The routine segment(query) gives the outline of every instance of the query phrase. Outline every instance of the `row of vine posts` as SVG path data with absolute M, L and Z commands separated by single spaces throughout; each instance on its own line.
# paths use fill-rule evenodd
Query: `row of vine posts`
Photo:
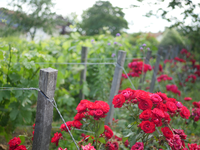
M 40 71 L 39 84 L 39 88 L 41 92 L 38 92 L 37 107 L 36 115 L 35 128 L 32 150 L 48 150 L 49 148 L 51 132 L 53 117 L 53 106 L 51 102 L 46 99 L 52 100 L 54 97 L 55 90 L 58 70 L 50 68 L 45 68 L 47 69 L 41 69 Z M 110 92 L 109 101 L 108 103 L 110 107 L 110 110 L 106 118 L 105 123 L 106 124 L 110 123 L 111 125 L 114 112 L 114 108 L 112 103 L 113 97 L 118 93 L 123 70 L 124 70 L 124 65 L 126 57 L 126 52 L 121 50 L 118 53 L 116 65 L 111 88 Z M 158 71 L 160 60 L 162 56 L 161 55 L 163 51 L 163 48 L 159 48 L 157 55 L 152 78 L 150 85 L 150 92 L 153 92 L 156 80 L 156 75 Z M 81 86 L 85 80 L 86 82 L 87 60 L 87 52 L 88 48 L 86 47 L 82 47 L 82 50 L 81 63 L 84 63 L 85 68 L 81 71 L 80 80 L 80 81 Z M 178 55 L 178 49 L 172 51 L 172 47 L 166 50 L 165 60 L 166 59 L 168 59 L 171 53 L 171 58 L 173 58 Z M 145 63 L 148 64 L 151 57 L 151 51 L 149 50 L 146 55 L 145 59 Z M 144 75 L 140 78 L 140 83 L 138 89 L 141 89 L 144 81 L 145 81 L 145 78 L 146 74 L 142 74 Z M 84 99 L 84 95 L 81 89 L 80 91 L 80 99 Z

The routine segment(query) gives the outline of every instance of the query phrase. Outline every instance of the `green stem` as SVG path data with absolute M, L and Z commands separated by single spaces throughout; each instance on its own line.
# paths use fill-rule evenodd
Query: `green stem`
M 7 70 L 8 70 L 7 73 L 7 83 L 8 85 L 8 81 L 9 77 L 8 78 L 9 73 L 10 65 L 12 57 L 11 53 L 12 55 L 11 50 L 11 45 L 9 43 L 9 51 L 10 57 Z
M 148 135 L 147 133 L 146 140 L 144 147 L 146 147 L 146 146 L 148 142 L 149 133 Z

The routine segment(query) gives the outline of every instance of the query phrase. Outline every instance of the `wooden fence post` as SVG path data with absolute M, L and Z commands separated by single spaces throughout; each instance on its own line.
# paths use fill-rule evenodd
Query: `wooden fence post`
M 177 45 L 175 49 L 175 57 L 177 57 L 179 53 L 179 45 Z
M 146 77 L 146 73 L 144 73 L 141 77 L 139 83 L 138 89 L 141 89 L 143 85 L 144 81 Z M 148 50 L 146 56 L 144 63 L 147 64 L 149 64 L 149 59 L 150 61 L 152 51 Z
M 81 56 L 81 63 L 87 63 L 87 47 L 82 47 Z M 83 86 L 83 82 L 86 81 L 86 77 L 87 65 L 85 64 L 84 66 L 86 67 L 81 71 L 80 80 L 80 85 Z M 83 93 L 83 87 L 80 91 L 80 92 L 79 96 L 81 100 L 85 98 L 84 94 Z
M 169 50 L 166 51 L 166 53 L 164 61 L 168 59 L 169 59 L 170 54 L 171 52 L 172 46 L 170 44 Z M 166 64 L 164 62 L 163 67 L 163 71 L 165 68 Z
M 51 126 L 53 118 L 53 106 L 44 96 L 45 95 L 49 98 L 49 99 L 53 99 L 56 86 L 57 74 L 58 71 L 54 69 L 50 68 L 45 68 L 47 69 L 41 69 L 40 72 L 39 84 L 39 88 L 44 94 L 44 95 L 42 95 L 39 91 L 38 93 L 37 108 L 36 117 L 35 128 L 34 132 L 33 145 L 32 150 L 48 150 L 49 148 L 50 139 L 51 131 L 52 126 Z
M 161 56 L 160 56 L 162 51 L 162 47 L 161 49 L 160 47 L 157 53 L 157 55 L 156 62 L 154 66 L 154 70 L 151 82 L 150 87 L 150 92 L 152 93 L 154 90 L 155 83 L 156 79 L 156 77 L 159 67 L 160 60 Z
M 122 68 L 124 65 L 125 60 L 126 56 L 126 52 L 121 50 L 119 52 L 118 50 L 117 64 L 115 68 L 115 70 L 113 78 L 110 92 L 109 101 L 108 103 L 110 107 L 110 109 L 107 115 L 105 122 L 105 123 L 107 126 L 109 122 L 110 123 L 112 124 L 112 120 L 114 112 L 114 107 L 112 103 L 112 101 L 115 95 L 118 93 L 121 80 L 122 74 L 123 69 Z

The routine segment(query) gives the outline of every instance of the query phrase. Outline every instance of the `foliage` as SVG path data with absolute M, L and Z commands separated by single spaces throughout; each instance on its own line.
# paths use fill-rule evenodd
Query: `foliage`
M 169 45 L 173 46 L 177 45 L 181 46 L 185 46 L 185 42 L 184 41 L 178 32 L 174 29 L 169 29 L 165 30 L 165 31 L 163 35 L 163 37 L 160 43 L 159 44 L 159 45 L 164 46 L 169 46 Z
M 24 41 L 25 40 L 14 37 L 0 38 L 0 59 L 1 63 L 0 68 L 0 87 L 16 87 L 20 88 L 23 87 L 27 88 L 32 87 L 38 87 L 39 71 L 42 68 L 52 67 L 58 69 L 58 75 L 55 96 L 60 111 L 65 114 L 64 118 L 68 120 L 75 112 L 74 108 L 79 101 L 79 90 L 82 88 L 79 83 L 80 77 L 80 71 L 85 67 L 81 65 L 75 65 L 55 64 L 53 63 L 80 62 L 81 54 L 81 47 L 84 46 L 88 47 L 88 62 L 101 62 L 99 63 L 107 62 L 116 63 L 117 50 L 125 50 L 129 59 L 139 54 L 139 50 L 132 47 L 128 39 L 124 38 L 126 35 L 115 37 L 103 35 L 92 37 L 87 37 L 84 39 L 77 33 L 73 33 L 68 37 L 59 37 L 37 43 Z M 5 136 L 8 141 L 12 132 L 17 126 L 33 124 L 35 116 L 37 96 L 37 91 L 17 91 L 13 90 L 9 91 L 1 91 L 0 100 L 0 134 Z M 85 97 L 91 99 L 100 99 L 106 101 L 109 93 L 115 65 L 88 65 L 87 77 L 87 81 L 83 86 Z M 56 121 L 60 119 L 59 115 L 55 111 L 54 116 L 54 120 Z M 114 52 L 115 56 L 111 57 Z M 94 88 L 94 83 L 96 88 Z
M 186 36 L 188 40 L 192 41 L 191 42 L 190 45 L 190 49 L 194 51 L 198 49 L 200 45 L 199 44 L 199 43 L 195 41 L 199 41 L 200 33 L 200 29 L 199 25 L 200 21 L 200 17 L 198 11 L 197 11 L 200 7 L 200 3 L 196 1 L 189 0 L 185 0 L 179 1 L 175 0 L 169 1 L 169 2 L 166 0 L 159 1 L 161 0 L 156 0 L 158 1 L 154 3 L 152 2 L 148 4 L 152 5 L 156 5 L 168 2 L 168 5 L 166 8 L 160 8 L 157 10 L 156 11 L 152 10 L 145 16 L 150 17 L 153 15 L 158 16 L 157 14 L 160 14 L 161 17 L 169 22 L 172 22 L 171 28 L 176 28 L 180 31 L 181 35 Z M 170 13 L 177 9 L 180 9 L 181 11 L 179 15 L 183 16 L 181 17 L 183 18 L 178 18 L 174 15 L 172 16 L 170 15 L 169 17 L 169 13 Z M 140 0 L 140 2 L 145 2 L 145 0 Z M 189 24 L 186 22 L 190 21 L 190 23 Z
M 80 103 L 79 92 L 83 87 L 85 97 L 92 100 L 97 99 L 107 101 L 114 68 L 114 65 L 101 65 L 88 66 L 87 79 L 82 88 L 79 84 L 80 76 L 79 72 L 85 67 L 76 65 L 72 66 L 68 64 L 59 64 L 57 63 L 76 62 L 80 62 L 81 46 L 85 46 L 89 47 L 88 56 L 88 62 L 116 62 L 116 58 L 113 54 L 117 55 L 117 51 L 121 49 L 127 51 L 127 58 L 131 59 L 135 56 L 145 56 L 137 47 L 146 47 L 147 44 L 137 44 L 133 47 L 125 35 L 116 37 L 101 35 L 93 37 L 88 37 L 82 40 L 79 33 L 72 33 L 69 38 L 63 37 L 52 38 L 50 41 L 42 41 L 38 44 L 17 39 L 0 39 L 1 44 L 0 51 L 1 55 L 0 80 L 0 87 L 37 87 L 38 79 L 38 72 L 40 68 L 51 67 L 58 69 L 58 76 L 55 95 L 55 99 L 59 109 L 63 115 L 66 121 L 72 120 L 76 112 L 75 107 Z M 11 140 L 10 134 L 17 126 L 22 125 L 33 124 L 35 116 L 37 93 L 33 91 L 13 91 L 4 91 L 1 93 L 0 102 L 1 111 L 0 116 L 0 134 Z M 195 83 L 185 82 L 186 86 L 179 85 L 179 81 L 185 81 L 189 74 L 193 74 L 196 70 L 191 63 L 191 59 L 195 59 L 195 56 L 187 52 L 187 55 L 181 55 L 173 61 L 177 61 L 177 63 L 167 63 L 164 71 L 159 71 L 159 75 L 166 73 L 174 79 L 156 84 L 155 91 L 161 91 L 171 97 L 175 98 L 184 105 L 191 109 L 191 102 L 184 101 L 182 97 L 193 97 L 192 102 L 198 100 L 199 94 L 199 77 Z M 126 103 L 129 109 L 131 113 L 125 109 L 120 110 L 116 109 L 114 114 L 115 119 L 119 119 L 118 124 L 114 124 L 111 128 L 118 137 L 122 138 L 119 145 L 121 149 L 126 149 L 124 142 L 129 138 L 129 148 L 134 145 L 136 141 L 143 141 L 149 150 L 153 147 L 166 148 L 166 145 L 158 145 L 159 139 L 163 139 L 161 143 L 165 140 L 164 136 L 159 136 L 155 131 L 152 136 L 145 133 L 137 126 L 139 123 L 139 110 L 136 104 L 130 103 Z M 95 135 L 92 135 L 84 145 L 90 143 L 95 139 L 97 143 L 93 142 L 93 146 L 97 145 L 105 149 L 107 139 L 98 136 L 103 132 L 102 129 L 103 120 L 94 121 L 93 118 L 88 118 L 88 122 L 83 125 L 83 129 L 91 130 L 95 131 Z M 173 116 L 171 126 L 175 128 L 181 127 L 185 129 L 185 133 L 189 135 L 195 134 L 199 137 L 199 133 L 194 129 L 198 129 L 199 122 L 194 122 L 193 118 L 186 120 L 180 117 Z M 173 93 L 166 91 L 165 86 L 168 84 L 176 84 L 181 91 L 181 97 Z M 59 146 L 66 147 L 66 144 L 71 149 L 75 148 L 71 140 L 68 140 L 70 137 L 67 133 L 63 133 L 63 137 L 68 141 L 63 142 L 59 142 Z M 122 79 L 121 90 L 131 86 L 129 79 Z M 149 86 L 149 80 L 152 76 L 152 71 L 146 74 L 146 80 L 143 89 Z M 138 78 L 131 78 L 136 88 L 140 85 Z M 73 130 L 75 139 L 79 140 L 83 139 L 79 135 L 78 131 Z M 54 121 L 59 121 L 60 119 L 56 111 L 54 114 Z M 143 37 L 139 37 L 138 41 L 148 42 Z M 189 136 L 185 143 L 191 143 L 191 136 Z M 185 58 L 186 64 L 178 61 Z M 132 60 L 126 60 L 125 67 L 130 62 Z M 111 141 L 110 145 L 117 139 L 113 137 Z M 151 60 L 149 64 L 152 64 L 156 60 Z M 155 144 L 147 140 L 156 141 Z M 179 73 L 182 79 L 178 79 Z M 24 138 L 20 136 L 21 141 Z M 88 129 L 89 125 L 92 129 Z M 149 47 L 153 45 L 147 45 Z M 25 113 L 27 115 L 21 115 Z M 187 123 L 185 125 L 183 121 Z
M 52 33 L 52 27 L 54 27 L 56 22 L 55 17 L 55 13 L 51 12 L 51 7 L 52 9 L 54 5 L 51 0 L 32 0 L 28 1 L 20 0 L 13 0 L 10 5 L 12 6 L 15 11 L 10 11 L 6 9 L 3 10 L 3 13 L 7 20 L 7 24 L 3 30 L 2 28 L 3 35 L 7 36 L 13 33 L 14 32 L 22 32 L 29 33 L 31 36 L 32 40 L 33 40 L 35 36 L 36 30 L 42 28 L 44 32 L 51 33 Z M 13 25 L 15 25 L 14 29 Z
M 130 34 L 129 33 L 128 38 L 131 44 L 137 49 L 141 48 L 138 46 L 140 46 L 144 43 L 153 51 L 157 51 L 158 42 L 155 37 L 154 37 L 147 33 L 148 34 L 144 33 L 142 33 L 138 32 L 140 33 L 136 33 Z
M 85 35 L 92 35 L 106 33 L 106 30 L 110 32 L 113 36 L 114 35 L 118 33 L 124 28 L 128 29 L 128 24 L 124 17 L 125 14 L 123 13 L 122 8 L 117 7 L 113 7 L 111 3 L 108 1 L 97 1 L 92 7 L 85 11 L 84 12 L 82 15 L 82 22 L 80 25 L 81 29 L 87 34 Z

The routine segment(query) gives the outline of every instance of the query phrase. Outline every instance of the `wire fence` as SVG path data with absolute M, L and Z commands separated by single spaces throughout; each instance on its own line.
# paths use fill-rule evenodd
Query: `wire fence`
M 49 99 L 39 88 L 29 87 L 31 88 L 26 88 L 10 87 L 0 87 L 0 91 L 11 90 L 9 91 L 14 90 L 35 90 L 39 92 L 44 96 L 46 100 L 50 102 L 57 111 L 60 117 L 65 125 L 66 128 L 72 139 L 78 150 L 79 150 L 79 148 L 75 140 L 66 123 L 58 108 L 56 103 L 54 99 Z M 136 89 L 133 83 L 127 73 L 124 67 L 120 66 L 119 64 L 110 62 L 98 63 L 88 63 L 90 62 L 84 63 L 57 63 L 41 62 L 35 62 L 35 64 L 50 64 L 59 65 L 57 64 L 62 65 L 113 65 L 118 67 L 121 68 L 127 77 L 134 90 L 136 90 Z M 85 130 L 77 129 L 75 130 L 79 131 L 88 132 L 93 133 L 93 132 Z M 160 134 L 159 130 L 156 129 L 159 134 Z M 158 85 L 160 84 L 157 81 Z M 154 77 L 156 78 L 156 74 Z M 57 128 L 59 127 L 55 127 L 53 128 Z M 130 58 L 133 59 L 135 58 Z M 160 90 L 160 85 L 159 88 Z M 145 58 L 144 56 L 143 58 Z M 137 59 L 139 59 L 138 57 Z M 142 70 L 143 72 L 143 69 Z
M 5 91 L 20 90 L 24 91 L 25 90 L 30 91 L 35 90 L 41 93 L 47 101 L 49 101 L 57 111 L 60 117 L 65 125 L 66 128 L 72 139 L 78 150 L 79 150 L 79 148 L 74 138 L 67 125 L 57 106 L 56 101 L 53 99 L 49 99 L 39 88 L 29 87 L 31 88 L 26 88 L 10 87 L 0 87 L 0 91 Z M 98 65 L 114 65 L 122 69 L 126 75 L 130 82 L 133 88 L 136 90 L 136 89 L 133 84 L 126 71 L 127 70 L 123 69 L 125 68 L 116 63 L 63 63 L 66 64 L 83 64 Z M 89 132 L 91 131 L 83 130 L 81 131 Z

